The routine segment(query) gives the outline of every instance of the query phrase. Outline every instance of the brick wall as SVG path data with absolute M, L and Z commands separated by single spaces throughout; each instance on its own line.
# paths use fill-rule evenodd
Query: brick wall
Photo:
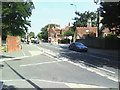
M 16 51 L 21 50 L 20 45 L 20 41 L 19 37 L 11 36 L 7 36 L 7 52 Z

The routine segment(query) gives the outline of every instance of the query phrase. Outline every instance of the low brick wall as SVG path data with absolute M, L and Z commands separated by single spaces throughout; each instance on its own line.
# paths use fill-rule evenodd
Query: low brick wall
M 16 51 L 21 50 L 20 45 L 20 39 L 18 37 L 12 36 L 7 36 L 7 52 Z
M 120 49 L 120 39 L 100 39 L 97 38 L 93 39 L 80 39 L 76 41 L 79 42 L 80 42 L 84 44 L 89 47 L 97 48 L 106 49 Z

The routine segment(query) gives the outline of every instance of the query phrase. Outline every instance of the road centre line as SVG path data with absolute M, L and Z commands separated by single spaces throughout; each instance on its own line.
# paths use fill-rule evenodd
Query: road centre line
M 51 62 L 46 62 L 40 63 L 28 64 L 20 65 L 20 67 L 31 66 L 39 65 L 46 64 L 56 63 L 61 62 L 65 62 L 63 61 L 53 61 Z

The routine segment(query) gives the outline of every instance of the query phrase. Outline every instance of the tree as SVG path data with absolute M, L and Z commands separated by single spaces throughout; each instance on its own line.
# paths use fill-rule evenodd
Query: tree
M 60 25 L 54 24 L 49 24 L 45 26 L 41 29 L 41 38 L 45 40 L 48 40 L 48 30 L 47 32 L 48 28 L 54 28 L 52 27 L 56 28 L 54 27 L 60 27 Z
M 20 36 L 24 33 L 27 32 L 28 28 L 27 26 L 30 26 L 30 21 L 26 20 L 31 16 L 32 12 L 32 9 L 34 9 L 34 6 L 32 2 L 27 2 L 27 1 L 25 2 L 2 2 L 2 26 L 3 36 L 9 35 L 16 36 Z
M 102 2 L 101 5 L 101 12 L 102 10 L 101 15 L 103 17 L 102 24 L 103 22 L 104 26 L 110 29 L 110 32 L 114 27 L 116 30 L 116 34 L 120 34 L 120 12 L 119 14 L 120 6 L 120 1 L 118 2 Z
M 34 32 L 30 32 L 29 36 L 30 34 L 30 38 L 34 38 L 35 36 Z
M 41 33 L 38 33 L 37 36 L 41 41 L 42 38 Z
M 96 15 L 97 17 L 96 13 L 87 11 L 86 11 L 83 13 L 75 12 L 75 14 L 79 17 L 75 17 L 74 20 L 76 21 L 72 24 L 76 27 L 87 27 L 87 24 L 88 20 L 91 20 L 91 23 L 92 27 L 96 26 L 96 21 L 97 23 L 96 19 L 97 21 L 96 17 L 97 19 Z
M 74 30 L 71 26 L 68 31 L 65 31 L 61 34 L 64 36 L 74 36 Z

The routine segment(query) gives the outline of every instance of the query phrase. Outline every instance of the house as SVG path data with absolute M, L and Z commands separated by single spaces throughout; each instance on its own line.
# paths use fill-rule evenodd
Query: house
M 62 35 L 62 30 L 58 28 L 48 28 L 48 42 L 51 43 L 58 43 L 58 39 L 61 39 Z
M 102 35 L 103 37 L 108 36 L 106 35 L 113 33 L 111 32 L 110 31 L 108 28 L 106 28 L 102 31 Z
M 77 38 L 75 39 L 86 39 L 84 38 L 88 35 L 93 35 L 95 38 L 97 31 L 97 27 L 76 27 L 75 35 L 73 35 Z
M 70 27 L 73 27 L 69 25 L 67 26 L 66 27 L 61 29 L 57 27 L 58 28 L 54 27 L 56 28 L 50 28 L 49 26 L 48 31 L 48 42 L 51 43 L 58 43 L 59 38 L 60 40 L 64 39 L 64 35 L 63 37 L 62 34 L 64 31 L 68 31 Z

